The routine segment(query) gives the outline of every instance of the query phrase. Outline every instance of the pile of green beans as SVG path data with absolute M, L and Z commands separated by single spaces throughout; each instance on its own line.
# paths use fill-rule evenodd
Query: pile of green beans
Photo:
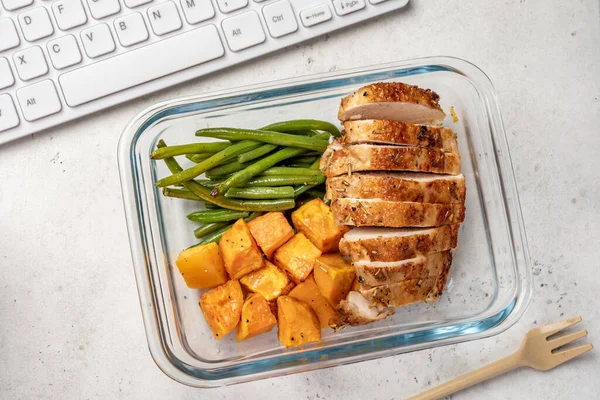
M 196 136 L 221 140 L 207 143 L 197 143 L 169 146 L 162 140 L 157 144 L 157 148 L 151 155 L 152 159 L 164 161 L 171 173 L 156 182 L 165 197 L 182 199 L 203 204 L 203 210 L 192 212 L 186 216 L 189 220 L 201 224 L 194 231 L 194 236 L 203 244 L 219 241 L 224 232 L 236 221 L 243 218 L 247 222 L 266 212 L 292 210 L 314 198 L 324 198 L 324 179 L 319 168 L 320 159 L 332 137 L 339 137 L 340 131 L 336 126 L 328 122 L 315 120 L 294 120 L 271 124 L 256 130 L 235 128 L 208 128 L 197 131 Z M 177 160 L 176 156 L 183 156 L 194 164 L 184 170 Z

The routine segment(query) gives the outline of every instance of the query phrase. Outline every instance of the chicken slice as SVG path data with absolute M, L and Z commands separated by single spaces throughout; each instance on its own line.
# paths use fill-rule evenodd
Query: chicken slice
M 361 261 L 353 263 L 356 273 L 358 281 L 364 288 L 370 288 L 383 285 L 388 285 L 401 282 L 406 280 L 417 279 L 435 278 L 441 274 L 445 269 L 449 268 L 452 261 L 452 255 L 451 251 L 444 251 L 401 261 L 385 262 L 375 262 Z
M 330 321 L 330 326 L 336 330 L 348 325 L 362 325 L 381 320 L 389 316 L 394 314 L 394 310 L 390 308 L 372 305 L 363 295 L 355 291 L 350 291 L 346 299 L 341 301 L 337 309 L 337 313 Z
M 447 152 L 451 152 L 458 153 L 458 148 L 456 136 L 451 129 L 437 126 L 420 125 L 390 120 L 362 120 L 360 121 L 348 121 L 344 122 L 343 142 L 347 144 L 369 143 L 401 145 L 437 149 Z
M 326 151 L 321 160 L 321 170 L 325 176 L 332 177 L 362 171 L 403 171 L 424 172 L 456 175 L 460 173 L 461 161 L 459 153 L 447 153 L 439 150 L 397 146 L 364 144 L 342 146 L 335 141 Z
M 452 224 L 434 228 L 403 228 L 399 229 L 374 227 L 363 227 L 353 229 L 346 233 L 340 242 L 339 247 L 340 252 L 354 263 L 362 261 L 367 262 L 386 262 L 409 259 L 422 255 L 426 255 L 456 248 L 460 224 Z
M 462 222 L 465 216 L 465 207 L 463 203 L 447 204 L 439 204 L 408 202 L 398 202 L 376 199 L 343 198 L 332 201 L 331 208 L 336 222 L 340 225 L 363 226 L 402 227 L 434 227 Z
M 338 115 L 340 121 L 373 119 L 402 121 L 410 123 L 439 123 L 446 117 L 439 105 L 439 96 L 430 89 L 423 89 L 419 87 L 398 82 L 381 83 L 381 82 L 363 87 L 342 99 Z
M 327 199 L 348 198 L 379 199 L 395 201 L 431 203 L 461 203 L 465 201 L 466 193 L 465 177 L 461 175 L 440 175 L 420 173 L 392 172 L 364 172 L 334 177 L 327 180 Z

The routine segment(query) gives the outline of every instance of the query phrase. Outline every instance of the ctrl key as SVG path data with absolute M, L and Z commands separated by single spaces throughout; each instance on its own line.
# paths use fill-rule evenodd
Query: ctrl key
M 14 104 L 10 95 L 6 94 L 0 94 L 0 132 L 13 128 L 20 124 L 19 117 L 15 108 Z
M 30 122 L 43 118 L 61 111 L 62 106 L 53 82 L 49 80 L 44 81 L 22 88 L 17 91 L 17 98 L 25 119 Z

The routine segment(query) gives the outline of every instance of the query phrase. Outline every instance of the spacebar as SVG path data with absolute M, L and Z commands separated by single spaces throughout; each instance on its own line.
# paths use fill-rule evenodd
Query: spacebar
M 204 27 L 125 53 L 113 57 L 66 73 L 60 76 L 59 80 L 66 102 L 69 106 L 74 107 L 144 83 L 220 57 L 224 55 L 224 49 L 215 25 L 209 25 Z

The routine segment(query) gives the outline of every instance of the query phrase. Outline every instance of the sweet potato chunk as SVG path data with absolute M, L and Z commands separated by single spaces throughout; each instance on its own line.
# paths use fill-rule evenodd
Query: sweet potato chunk
M 342 236 L 350 229 L 346 226 L 339 226 L 335 223 L 333 215 L 330 209 L 322 200 L 317 198 L 307 203 L 292 213 L 292 219 L 295 229 L 307 236 L 310 241 L 324 253 L 338 251 L 338 246 Z
M 274 257 L 274 264 L 284 269 L 296 284 L 303 282 L 313 270 L 314 260 L 321 255 L 321 252 L 304 234 L 300 233 L 295 235 L 292 239 L 275 251 Z
M 196 289 L 200 289 L 211 288 L 227 282 L 228 278 L 217 243 L 208 243 L 210 244 L 201 245 L 182 251 L 179 255 L 176 264 L 188 287 Z
M 244 301 L 241 286 L 237 280 L 231 280 L 226 283 L 204 293 L 200 298 L 199 305 L 212 332 L 216 339 L 220 339 L 235 329 L 240 320 L 242 308 Z
M 277 299 L 278 319 L 278 337 L 280 342 L 286 347 L 298 346 L 305 343 L 317 341 L 321 340 L 321 331 L 318 318 L 307 304 L 303 302 L 287 296 L 281 296 Z
M 286 273 L 268 261 L 265 261 L 265 266 L 258 270 L 252 272 L 240 279 L 240 283 L 248 290 L 252 292 L 261 294 L 267 300 L 272 300 L 283 294 L 287 294 L 294 285 L 289 279 Z
M 272 260 L 273 254 L 278 248 L 284 244 L 294 236 L 294 232 L 283 213 L 279 212 L 271 212 L 267 214 L 256 218 L 247 224 L 252 235 L 257 243 L 269 260 Z
M 262 267 L 264 260 L 262 254 L 243 219 L 239 219 L 232 227 L 223 234 L 219 244 L 225 267 L 231 279 L 238 279 L 251 272 Z
M 304 302 L 310 306 L 317 316 L 319 320 L 321 329 L 329 327 L 329 320 L 335 315 L 335 311 L 331 306 L 328 301 L 321 293 L 312 275 L 310 275 L 304 282 L 299 284 L 290 292 L 288 296 Z
M 348 263 L 338 254 L 325 254 L 315 260 L 314 277 L 316 284 L 323 295 L 334 308 L 345 298 L 351 290 L 353 282 L 355 278 L 355 272 L 352 266 Z
M 240 342 L 246 339 L 271 331 L 273 327 L 278 323 L 275 317 L 272 313 L 268 302 L 262 295 L 255 293 L 251 293 L 247 298 L 243 305 L 241 313 L 241 320 L 237 327 L 236 336 L 236 340 Z

